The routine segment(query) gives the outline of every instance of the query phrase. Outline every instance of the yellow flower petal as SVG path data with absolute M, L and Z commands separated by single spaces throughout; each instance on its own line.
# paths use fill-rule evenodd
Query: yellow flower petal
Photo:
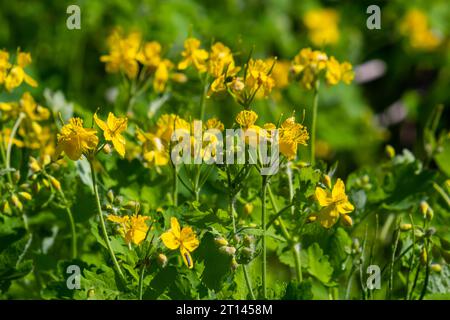
M 191 252 L 195 250 L 199 245 L 199 242 L 194 232 L 191 227 L 184 227 L 181 231 L 180 241 L 181 241 L 183 245 L 187 250 Z
M 319 203 L 319 205 L 323 207 L 328 206 L 332 203 L 332 199 L 329 191 L 326 190 L 319 187 L 318 186 L 315 190 L 315 196 L 317 200 Z
M 161 239 L 166 247 L 172 250 L 173 250 L 177 249 L 180 245 L 180 241 L 178 239 L 174 234 L 172 231 L 167 231 L 161 235 Z
M 171 217 L 171 231 L 177 239 L 178 239 L 182 238 L 179 236 L 181 235 L 180 226 L 178 221 L 177 218 L 173 217 Z
M 320 212 L 318 216 L 318 220 L 321 225 L 325 228 L 328 229 L 332 227 L 337 221 L 339 217 L 339 213 L 335 207 L 336 206 L 330 206 L 323 208 Z

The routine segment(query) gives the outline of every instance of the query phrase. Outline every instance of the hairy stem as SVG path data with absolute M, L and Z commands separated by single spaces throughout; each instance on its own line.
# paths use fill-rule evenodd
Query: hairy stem
M 311 151 L 310 160 L 311 166 L 315 166 L 315 155 L 316 133 L 316 125 L 318 108 L 319 88 L 320 84 L 319 80 L 317 80 L 314 87 L 313 109 L 312 115 L 311 132 L 311 142 L 310 140 L 311 147 Z
M 97 209 L 101 227 L 104 239 L 111 258 L 113 262 L 115 268 L 120 277 L 125 284 L 126 280 L 124 275 L 117 260 L 113 250 L 112 249 L 106 227 L 102 212 L 100 201 L 97 184 L 96 179 L 96 175 L 93 164 L 93 160 L 89 160 L 91 172 L 93 188 L 95 196 Z

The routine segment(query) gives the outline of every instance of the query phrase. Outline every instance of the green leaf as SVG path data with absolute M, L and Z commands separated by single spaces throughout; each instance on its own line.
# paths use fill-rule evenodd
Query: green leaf
M 296 281 L 292 281 L 288 283 L 284 296 L 283 295 L 282 300 L 312 300 L 313 296 L 312 289 L 312 284 L 310 280 L 309 279 L 299 283 Z
M 329 261 L 327 256 L 323 254 L 323 251 L 317 243 L 313 243 L 307 250 L 308 254 L 308 271 L 311 275 L 315 277 L 324 284 L 329 284 L 330 280 L 333 273 L 333 269 Z

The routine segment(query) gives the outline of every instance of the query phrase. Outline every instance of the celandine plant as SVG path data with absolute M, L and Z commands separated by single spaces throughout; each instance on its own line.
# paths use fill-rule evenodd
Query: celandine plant
M 256 53 L 233 49 L 218 41 L 207 45 L 190 35 L 179 48 L 155 41 L 146 41 L 140 32 L 115 28 L 104 44 L 109 49 L 99 58 L 115 87 L 111 104 L 89 112 L 80 107 L 69 113 L 38 104 L 39 91 L 16 93 L 21 87 L 39 86 L 26 70 L 32 62 L 30 52 L 0 50 L 0 88 L 7 100 L 0 102 L 0 203 L 0 298 L 16 298 L 28 291 L 26 297 L 48 299 L 415 299 L 449 297 L 450 243 L 447 224 L 450 210 L 450 182 L 444 172 L 432 164 L 448 152 L 449 132 L 438 125 L 445 108 L 437 105 L 424 128 L 425 159 L 420 159 L 406 149 L 398 154 L 392 146 L 387 146 L 385 159 L 376 166 L 364 166 L 345 177 L 346 168 L 321 160 L 319 120 L 327 110 L 318 107 L 331 91 L 353 86 L 355 75 L 352 64 L 330 54 L 341 35 L 338 28 L 339 14 L 331 9 L 309 10 L 302 20 L 311 43 L 322 49 L 302 48 L 290 61 L 275 57 L 259 58 Z M 413 48 L 426 51 L 439 47 L 439 42 L 419 11 L 410 11 L 405 17 L 400 34 L 407 34 Z M 275 114 L 262 109 L 260 101 L 270 101 L 275 105 L 286 95 L 300 94 L 307 98 L 299 102 L 306 109 Z M 231 118 L 210 106 L 224 101 L 232 102 Z M 414 21 L 422 21 L 421 28 L 415 26 Z

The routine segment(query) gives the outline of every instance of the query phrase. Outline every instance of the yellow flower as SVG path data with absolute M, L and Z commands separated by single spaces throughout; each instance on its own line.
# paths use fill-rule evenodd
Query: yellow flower
M 315 192 L 315 196 L 319 204 L 322 208 L 318 215 L 318 220 L 324 228 L 331 228 L 338 220 L 340 215 L 342 215 L 344 220 L 344 224 L 350 225 L 352 224 L 352 220 L 347 214 L 354 210 L 354 206 L 349 202 L 348 197 L 345 192 L 345 187 L 344 182 L 340 179 L 338 179 L 331 192 L 328 190 L 323 189 L 319 187 L 316 187 Z
M 169 80 L 169 71 L 172 67 L 173 69 L 173 64 L 168 59 L 164 59 L 157 67 L 155 73 L 153 83 L 153 87 L 156 92 L 160 93 L 164 91 L 168 80 Z
M 83 128 L 83 120 L 79 118 L 71 118 L 68 124 L 64 125 L 61 130 L 57 137 L 58 143 L 56 153 L 60 154 L 63 150 L 70 159 L 75 161 L 80 159 L 82 155 L 94 151 L 97 146 L 98 142 L 98 138 L 96 135 L 97 130 L 89 128 Z
M 329 85 L 335 85 L 342 81 L 347 84 L 350 84 L 354 77 L 354 74 L 352 70 L 352 65 L 347 62 L 339 63 L 334 57 L 330 57 L 330 58 L 327 62 L 327 70 L 325 76 L 326 80 Z
M 224 129 L 224 125 L 221 121 L 216 118 L 211 118 L 207 120 L 205 124 L 205 129 L 218 129 L 219 131 L 223 131 Z
M 15 88 L 19 86 L 24 82 L 33 87 L 37 87 L 38 85 L 36 81 L 27 74 L 25 72 L 24 68 L 29 65 L 32 61 L 30 53 L 22 52 L 18 51 L 16 65 L 12 66 L 8 73 L 4 79 L 4 84 L 7 91 L 11 91 Z M 2 64 L 5 64 L 4 60 Z
M 281 89 L 286 87 L 289 83 L 289 73 L 291 65 L 289 61 L 281 60 L 274 61 L 276 60 L 272 58 L 266 60 L 266 64 L 270 66 L 274 65 L 271 75 L 275 82 L 275 87 Z
M 283 122 L 279 130 L 279 149 L 280 153 L 284 155 L 287 159 L 291 160 L 295 158 L 297 154 L 297 149 L 299 144 L 306 146 L 309 138 L 309 135 L 306 127 L 299 123 L 296 123 L 294 117 L 290 117 Z
M 183 70 L 193 64 L 196 69 L 201 73 L 207 71 L 206 61 L 209 55 L 207 51 L 203 49 L 200 49 L 200 40 L 193 38 L 189 38 L 185 40 L 184 45 L 185 50 L 181 54 L 184 59 L 178 64 L 178 69 Z
M 150 165 L 161 166 L 167 165 L 169 161 L 169 155 L 168 151 L 163 143 L 159 137 L 151 133 L 146 133 L 139 130 L 137 133 L 137 138 L 142 144 L 142 152 L 144 160 Z
M 132 80 L 136 77 L 139 70 L 139 65 L 137 60 L 139 48 L 140 47 L 141 35 L 136 32 L 131 33 L 125 37 L 120 29 L 115 29 L 108 39 L 108 44 L 110 51 L 108 55 L 104 55 L 100 57 L 100 61 L 106 63 L 106 71 L 110 73 L 116 73 L 122 71 Z
M 292 65 L 292 69 L 295 75 L 299 75 L 301 78 L 301 82 L 304 87 L 309 90 L 312 89 L 315 82 L 318 78 L 320 72 L 326 69 L 327 65 L 328 58 L 326 54 L 320 51 L 314 50 L 314 51 L 310 48 L 303 48 L 294 58 Z
M 260 59 L 256 60 L 250 59 L 247 68 L 247 75 L 244 83 L 250 95 L 256 93 L 257 90 L 262 89 L 264 96 L 267 96 L 271 91 L 275 85 L 275 82 L 273 78 L 270 74 L 272 66 Z
M 11 66 L 11 64 L 9 62 L 9 54 L 8 52 L 4 50 L 0 50 L 0 84 L 3 84 L 5 79 L 7 75 L 7 71 Z
M 153 42 L 148 42 L 144 44 L 143 48 L 139 51 L 136 58 L 140 62 L 151 70 L 154 70 L 160 65 L 161 61 L 161 44 L 155 41 L 151 41 Z
M 96 123 L 103 131 L 105 140 L 112 141 L 114 147 L 122 158 L 125 154 L 125 142 L 126 144 L 125 138 L 120 134 L 127 129 L 127 121 L 128 121 L 126 117 L 115 117 L 113 113 L 110 112 L 106 122 L 103 121 L 94 114 L 94 119 Z
M 22 96 L 20 100 L 20 106 L 23 112 L 27 115 L 28 119 L 32 120 L 33 121 L 38 121 L 47 120 L 50 116 L 50 111 L 47 109 L 37 104 L 34 99 L 29 92 L 25 92 Z
M 172 250 L 180 249 L 180 252 L 184 262 L 189 269 L 192 269 L 194 264 L 190 252 L 194 251 L 199 245 L 199 241 L 195 233 L 191 227 L 183 227 L 180 231 L 180 226 L 178 221 L 175 217 L 171 217 L 171 229 L 161 235 L 161 239 L 166 247 Z
M 209 95 L 214 92 L 220 92 L 226 90 L 225 80 L 229 77 L 235 76 L 240 69 L 240 67 L 236 67 L 233 56 L 230 49 L 224 45 L 220 42 L 216 42 L 211 48 L 211 52 L 209 57 L 208 66 L 208 71 L 215 79 L 212 83 L 210 89 Z
M 136 245 L 140 245 L 145 238 L 149 228 L 145 221 L 150 218 L 147 216 L 136 215 L 130 216 L 126 216 L 108 215 L 108 220 L 116 223 L 120 225 L 119 231 L 121 235 L 124 239 L 127 244 L 133 243 Z
M 436 49 L 441 43 L 442 39 L 435 34 L 430 28 L 428 18 L 421 10 L 417 9 L 412 9 L 408 11 L 400 25 L 400 32 L 409 38 L 410 46 L 414 49 L 424 51 L 431 51 Z
M 239 112 L 235 119 L 238 124 L 245 128 L 249 128 L 254 125 L 258 117 L 258 115 L 253 111 L 248 110 L 244 110 L 240 112 Z
M 162 139 L 166 144 L 170 144 L 172 135 L 175 129 L 182 129 L 186 130 L 190 133 L 190 124 L 179 116 L 174 114 L 164 114 L 158 119 L 157 124 L 156 136 Z
M 307 12 L 303 18 L 303 21 L 309 32 L 308 36 L 312 43 L 316 46 L 321 46 L 329 44 L 334 44 L 338 42 L 339 38 L 339 31 L 338 29 L 339 13 L 332 9 L 316 9 Z

